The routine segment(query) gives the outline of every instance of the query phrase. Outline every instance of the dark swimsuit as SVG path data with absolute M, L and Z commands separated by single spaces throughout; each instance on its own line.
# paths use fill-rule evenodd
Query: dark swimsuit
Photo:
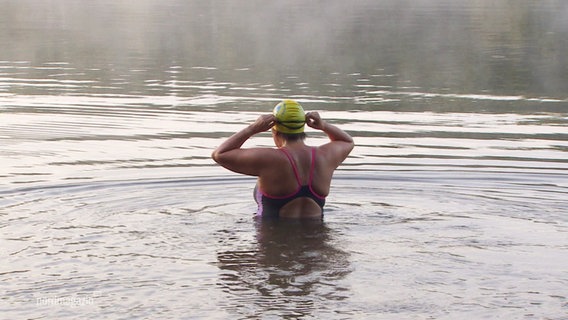
M 289 195 L 283 196 L 271 196 L 263 192 L 256 184 L 254 191 L 254 196 L 258 206 L 257 216 L 261 216 L 264 218 L 278 218 L 280 209 L 294 199 L 305 197 L 310 198 L 318 204 L 322 210 L 322 215 L 325 202 L 325 197 L 318 194 L 313 190 L 312 184 L 314 167 L 315 167 L 315 162 L 316 148 L 311 148 L 311 162 L 309 174 L 309 180 L 307 185 L 301 185 L 301 181 L 295 163 L 290 155 L 284 148 L 280 149 L 287 157 L 292 166 L 298 185 L 298 189 Z

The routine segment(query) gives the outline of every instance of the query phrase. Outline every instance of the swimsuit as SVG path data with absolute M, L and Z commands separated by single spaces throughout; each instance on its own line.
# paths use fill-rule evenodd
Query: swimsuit
M 298 185 L 297 190 L 290 194 L 285 196 L 271 196 L 263 192 L 256 184 L 254 191 L 255 200 L 258 205 L 257 215 L 259 216 L 271 218 L 278 218 L 280 209 L 294 199 L 305 197 L 310 198 L 316 202 L 320 207 L 323 214 L 323 209 L 325 202 L 325 197 L 318 194 L 313 190 L 312 184 L 315 162 L 316 148 L 311 148 L 311 164 L 309 174 L 309 180 L 307 185 L 302 185 L 301 182 L 296 165 L 289 153 L 284 149 L 280 149 L 287 157 L 292 166 Z

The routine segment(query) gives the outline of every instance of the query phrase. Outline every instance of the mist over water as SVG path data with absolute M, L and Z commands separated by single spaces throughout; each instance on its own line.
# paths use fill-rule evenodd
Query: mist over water
M 501 1 L 497 3 L 486 1 L 355 1 L 349 4 L 339 1 L 288 1 L 284 2 L 248 1 L 137 1 L 98 1 L 94 2 L 61 0 L 53 2 L 22 1 L 7 3 L 2 14 L 0 41 L 7 44 L 3 49 L 3 57 L 9 61 L 31 61 L 37 66 L 47 62 L 65 62 L 75 66 L 100 69 L 97 79 L 107 82 L 118 76 L 129 75 L 129 89 L 141 85 L 144 78 L 131 70 L 147 70 L 164 77 L 163 71 L 170 66 L 213 67 L 221 70 L 225 81 L 231 81 L 235 69 L 250 69 L 243 75 L 250 81 L 286 82 L 288 76 L 296 76 L 320 89 L 324 79 L 333 82 L 340 80 L 345 84 L 357 80 L 336 76 L 358 72 L 371 79 L 373 84 L 401 87 L 419 87 L 428 91 L 476 94 L 523 95 L 531 97 L 550 97 L 564 99 L 568 88 L 566 51 L 568 47 L 566 19 L 568 5 L 562 1 Z M 180 76 L 196 74 L 187 68 Z M 36 70 L 32 73 L 41 76 L 41 71 Z
M 568 1 L 482 1 L 418 0 L 348 1 L 126 1 L 4 1 L 0 13 L 0 284 L 0 318 L 84 318 L 237 319 L 262 318 L 335 319 L 454 319 L 458 318 L 561 319 L 568 317 L 568 216 L 568 54 Z M 335 175 L 322 224 L 254 222 L 253 178 L 235 175 L 213 164 L 209 154 L 221 141 L 267 111 L 283 98 L 292 98 L 352 134 L 357 146 Z M 252 138 L 245 146 L 273 146 L 269 133 Z M 308 144 L 319 145 L 327 140 L 320 132 L 308 131 Z

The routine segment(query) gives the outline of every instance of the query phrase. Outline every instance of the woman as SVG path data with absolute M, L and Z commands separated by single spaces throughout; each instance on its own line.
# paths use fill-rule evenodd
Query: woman
M 354 146 L 353 139 L 341 129 L 324 121 L 317 112 L 304 113 L 302 106 L 293 100 L 284 100 L 274 107 L 273 114 L 262 115 L 253 123 L 230 137 L 212 153 L 212 158 L 223 167 L 235 172 L 258 177 L 255 193 L 255 199 L 259 205 L 257 214 L 265 218 L 322 218 L 325 198 L 329 193 L 333 172 L 346 158 Z M 241 148 L 244 142 L 254 135 L 271 129 L 276 148 Z M 331 141 L 319 147 L 311 147 L 305 144 L 304 123 L 312 128 L 323 131 Z

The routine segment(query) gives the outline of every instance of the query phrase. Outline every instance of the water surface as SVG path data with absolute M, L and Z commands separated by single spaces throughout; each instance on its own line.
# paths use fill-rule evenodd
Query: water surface
M 568 215 L 568 138 L 567 5 L 562 1 L 407 1 L 304 2 L 220 1 L 60 1 L 5 3 L 0 18 L 0 114 L 0 288 L 0 309 L 4 318 L 221 319 L 271 318 L 332 319 L 454 319 L 459 318 L 562 319 L 568 317 Z M 322 223 L 254 222 L 253 179 L 231 173 L 213 164 L 209 153 L 224 139 L 269 110 L 283 98 L 293 98 L 349 132 L 358 145 L 336 174 Z M 267 132 L 247 142 L 246 146 L 273 146 Z M 327 140 L 321 133 L 309 130 L 308 144 L 319 145 Z

